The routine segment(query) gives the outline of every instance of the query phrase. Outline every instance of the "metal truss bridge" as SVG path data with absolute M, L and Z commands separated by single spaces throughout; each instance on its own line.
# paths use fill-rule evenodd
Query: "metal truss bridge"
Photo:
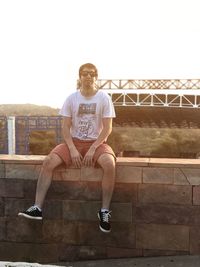
M 98 85 L 99 89 L 103 89 L 110 95 L 115 106 L 125 106 L 158 107 L 167 107 L 190 108 L 200 108 L 200 79 L 174 79 L 140 80 L 137 79 L 133 80 L 102 80 L 98 80 Z

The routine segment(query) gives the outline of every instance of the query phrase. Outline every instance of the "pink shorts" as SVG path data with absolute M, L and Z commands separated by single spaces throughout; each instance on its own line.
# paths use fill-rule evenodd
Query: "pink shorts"
M 63 143 L 58 145 L 50 152 L 52 153 L 56 153 L 63 161 L 67 166 L 71 165 L 72 163 L 70 152 L 68 147 L 67 144 Z M 82 156 L 84 157 L 87 152 L 92 144 L 96 141 L 92 140 L 92 141 L 81 140 L 74 138 L 73 141 L 74 144 L 77 149 Z M 114 158 L 116 161 L 116 157 L 114 152 L 110 146 L 108 144 L 104 143 L 103 142 L 96 150 L 93 159 L 93 160 L 95 164 L 100 156 L 101 155 L 105 153 L 110 154 L 111 154 Z

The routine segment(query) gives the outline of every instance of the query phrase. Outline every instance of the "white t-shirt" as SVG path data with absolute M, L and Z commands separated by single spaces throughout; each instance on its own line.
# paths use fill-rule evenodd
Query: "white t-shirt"
M 99 90 L 94 96 L 90 97 L 85 97 L 81 95 L 80 91 L 75 91 L 77 92 L 71 94 L 65 101 L 59 113 L 61 115 L 72 118 L 72 126 L 70 130 L 73 138 L 77 138 L 83 140 L 96 140 L 98 137 L 103 127 L 102 122 L 102 118 L 112 118 L 116 117 L 114 107 L 112 101 L 110 97 L 106 92 Z

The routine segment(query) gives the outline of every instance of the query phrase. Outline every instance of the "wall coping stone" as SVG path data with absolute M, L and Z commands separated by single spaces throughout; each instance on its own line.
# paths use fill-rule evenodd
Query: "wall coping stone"
M 177 167 L 196 168 L 200 168 L 200 159 L 192 159 L 170 158 L 149 158 L 129 157 L 118 157 L 117 160 L 117 166 L 126 166 L 149 167 Z M 8 164 L 10 163 L 25 164 L 41 164 L 46 156 L 40 155 L 14 155 L 0 154 L 0 163 L 4 163 L 4 162 Z

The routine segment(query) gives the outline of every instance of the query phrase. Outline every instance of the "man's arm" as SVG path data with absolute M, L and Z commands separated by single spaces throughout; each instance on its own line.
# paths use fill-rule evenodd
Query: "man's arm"
M 105 141 L 112 131 L 112 118 L 102 118 L 103 128 L 100 134 L 96 140 L 92 145 L 86 154 L 83 160 L 83 164 L 86 166 L 92 166 L 93 164 L 93 158 L 95 151 L 99 145 L 103 143 Z
M 103 127 L 103 128 L 100 134 L 96 140 L 93 144 L 92 147 L 96 148 L 95 149 L 101 144 L 105 141 L 106 141 L 109 135 L 111 134 L 112 130 L 112 118 L 104 118 L 102 119 Z
M 71 117 L 64 117 L 63 125 L 62 130 L 64 140 L 67 145 L 69 149 L 72 161 L 72 162 L 75 166 L 80 168 L 82 164 L 82 157 L 80 153 L 77 150 L 73 142 L 72 137 L 70 131 L 70 130 L 72 123 Z

